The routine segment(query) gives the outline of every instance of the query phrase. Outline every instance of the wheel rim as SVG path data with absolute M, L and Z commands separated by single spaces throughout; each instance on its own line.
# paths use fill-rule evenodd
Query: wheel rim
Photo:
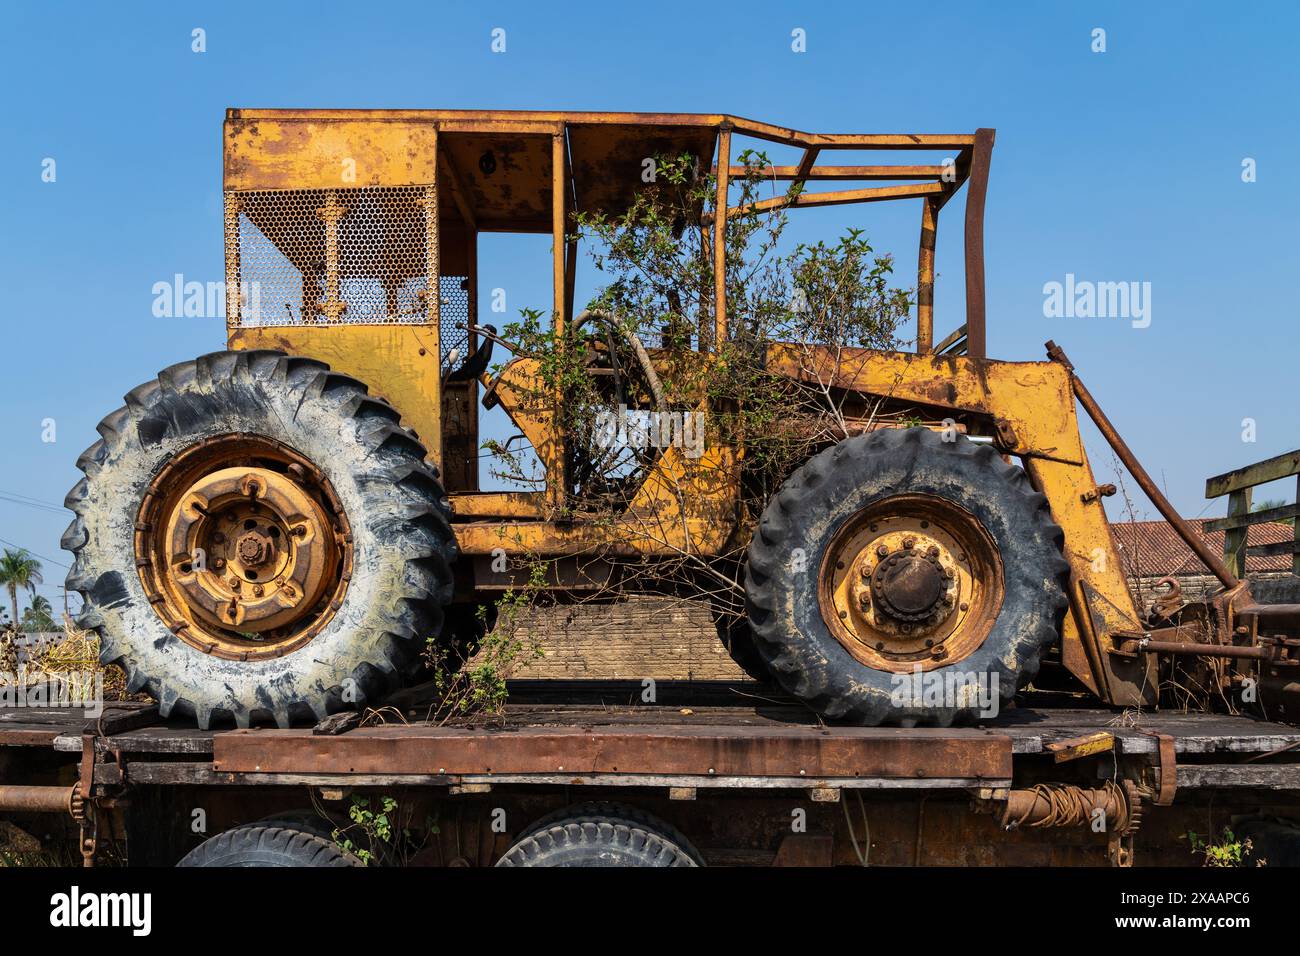
M 859 512 L 836 533 L 825 552 L 820 570 L 818 597 L 822 617 L 834 636 L 856 659 L 875 669 L 903 672 L 951 665 L 975 652 L 991 631 L 1003 600 L 1003 569 L 997 546 L 979 521 L 965 509 L 945 499 L 926 495 L 901 495 L 878 501 Z
M 351 574 L 352 540 L 346 516 L 328 480 L 309 460 L 281 443 L 261 436 L 227 435 L 206 440 L 171 459 L 151 483 L 136 521 L 135 558 L 150 603 L 169 628 L 188 644 L 213 656 L 244 660 L 281 656 L 306 644 L 320 632 L 340 605 Z

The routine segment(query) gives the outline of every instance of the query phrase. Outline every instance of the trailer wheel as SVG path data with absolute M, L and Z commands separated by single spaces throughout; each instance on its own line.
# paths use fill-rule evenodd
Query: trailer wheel
M 958 436 L 952 442 L 925 428 L 883 430 L 850 438 L 810 459 L 789 478 L 766 508 L 750 545 L 745 579 L 749 617 L 758 648 L 777 682 L 825 717 L 872 725 L 885 723 L 942 725 L 991 715 L 1037 672 L 1041 651 L 1057 638 L 1066 603 L 1062 533 L 1050 518 L 1045 497 L 1033 489 L 1023 471 L 1004 462 L 992 447 Z
M 278 827 L 304 831 L 331 841 L 337 825 L 314 809 L 304 808 L 276 813 L 256 821 L 256 825 L 267 827 Z
M 695 865 L 703 867 L 705 863 L 701 854 L 681 831 L 659 818 L 634 806 L 611 801 L 590 801 L 557 810 L 536 821 L 521 834 L 521 839 L 558 823 L 591 819 L 606 819 L 653 832 L 673 843 L 694 861 Z
M 694 867 L 700 865 L 690 851 L 675 842 L 668 833 L 657 829 L 658 821 L 639 823 L 624 816 L 584 812 L 583 806 L 564 813 L 578 812 L 544 825 L 540 822 L 518 839 L 497 862 L 498 867 Z M 617 812 L 628 808 L 615 807 Z
M 356 857 L 344 851 L 331 840 L 313 832 L 266 824 L 249 824 L 228 830 L 209 839 L 188 853 L 177 865 L 181 867 L 353 867 L 362 865 Z
M 271 351 L 226 351 L 175 365 L 127 395 L 125 406 L 99 423 L 101 437 L 77 462 L 85 475 L 65 501 L 75 515 L 62 544 L 76 556 L 67 583 L 85 599 L 79 623 L 100 633 L 102 661 L 124 667 L 130 692 L 147 692 L 159 702 L 160 714 L 192 714 L 205 729 L 214 717 L 242 725 L 272 717 L 281 726 L 373 700 L 400 684 L 424 640 L 441 632 L 442 606 L 450 600 L 455 549 L 445 496 L 423 448 L 390 405 L 367 394 L 366 386 L 315 361 Z

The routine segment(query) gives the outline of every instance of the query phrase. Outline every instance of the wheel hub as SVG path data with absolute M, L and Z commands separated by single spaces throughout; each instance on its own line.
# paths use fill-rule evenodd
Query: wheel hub
M 207 653 L 242 659 L 281 655 L 311 640 L 337 608 L 350 575 L 350 536 L 337 501 L 322 474 L 296 454 L 267 439 L 231 436 L 207 441 L 174 460 L 156 478 L 142 507 L 137 538 L 137 561 L 152 606 L 182 639 Z
M 822 616 L 834 635 L 855 657 L 872 667 L 885 670 L 909 670 L 918 665 L 925 669 L 953 663 L 977 649 L 991 628 L 1001 604 L 1001 563 L 991 538 L 974 517 L 950 501 L 924 495 L 902 495 L 877 502 L 862 511 L 834 536 L 823 558 L 819 588 Z
M 914 552 L 893 554 L 879 563 L 872 577 L 871 590 L 883 613 L 900 621 L 921 621 L 934 617 L 944 608 L 951 610 L 951 603 L 944 603 L 953 579 L 951 575 L 945 577 L 946 570 L 939 558 L 940 548 L 931 546 L 930 552 L 922 556 Z
M 260 568 L 273 559 L 274 555 L 274 546 L 270 537 L 266 537 L 256 532 L 250 532 L 240 538 L 237 547 L 239 559 L 247 567 Z

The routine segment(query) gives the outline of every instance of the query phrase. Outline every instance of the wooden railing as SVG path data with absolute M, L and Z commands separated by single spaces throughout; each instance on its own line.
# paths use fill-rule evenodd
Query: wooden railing
M 1297 502 L 1289 505 L 1252 512 L 1252 491 L 1255 486 L 1300 474 L 1300 449 L 1206 480 L 1206 496 L 1209 500 L 1228 494 L 1228 516 L 1207 522 L 1202 526 L 1205 532 L 1225 530 L 1224 561 L 1237 577 L 1245 577 L 1246 556 L 1292 555 L 1292 573 L 1300 575 L 1300 521 L 1295 521 L 1293 540 L 1249 547 L 1247 540 L 1250 525 L 1300 518 L 1300 478 L 1297 487 Z

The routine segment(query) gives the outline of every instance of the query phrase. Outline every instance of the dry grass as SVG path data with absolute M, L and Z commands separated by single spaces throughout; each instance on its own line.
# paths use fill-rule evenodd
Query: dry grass
M 81 630 L 69 622 L 64 626 L 64 636 L 59 641 L 40 650 L 26 664 L 24 674 L 27 685 L 54 680 L 66 681 L 76 690 L 88 681 L 94 682 L 102 677 L 104 701 L 147 700 L 145 695 L 127 693 L 125 673 L 115 665 L 102 666 L 99 661 L 100 645 L 98 635 L 91 631 Z M 19 670 L 13 632 L 0 633 L 0 679 L 10 680 L 15 678 Z

